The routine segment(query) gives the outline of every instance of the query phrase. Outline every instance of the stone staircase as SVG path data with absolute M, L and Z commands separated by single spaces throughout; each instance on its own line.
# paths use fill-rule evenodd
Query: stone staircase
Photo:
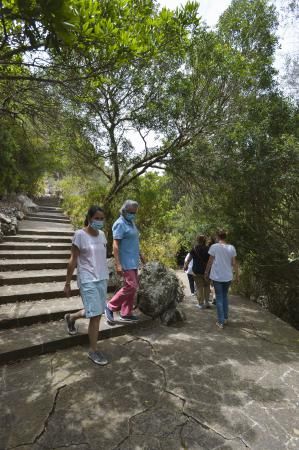
M 69 336 L 65 330 L 63 318 L 66 313 L 76 311 L 82 307 L 82 303 L 77 286 L 75 282 L 76 274 L 73 277 L 71 298 L 66 299 L 63 290 L 73 231 L 71 223 L 54 199 L 42 199 L 38 201 L 39 211 L 26 216 L 25 220 L 20 223 L 19 234 L 12 236 L 7 236 L 0 245 L 0 364 L 39 354 L 50 352 L 88 342 L 87 329 L 88 321 L 83 319 L 77 322 L 79 326 L 79 334 L 75 336 Z M 101 339 L 128 333 L 133 326 L 129 324 L 119 324 L 109 327 L 102 318 L 100 326 L 99 335 Z M 143 317 L 138 325 L 143 326 L 149 320 Z M 114 289 L 111 285 L 110 291 Z

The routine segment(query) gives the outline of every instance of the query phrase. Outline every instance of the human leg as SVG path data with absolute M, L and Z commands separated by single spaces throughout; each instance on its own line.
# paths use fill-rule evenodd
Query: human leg
M 204 288 L 201 277 L 199 274 L 195 274 L 194 277 L 195 284 L 196 286 L 196 294 L 198 302 L 199 307 L 203 307 L 204 301 Z
M 222 282 L 214 281 L 214 285 L 216 297 L 216 301 L 217 313 L 218 323 L 222 325 L 224 324 L 224 319 L 223 300 L 223 289 Z
M 225 282 L 227 283 L 223 283 L 223 305 L 224 319 L 225 321 L 228 320 L 228 294 L 230 283 L 231 282 Z
M 192 274 L 187 274 L 188 279 L 189 283 L 189 287 L 190 287 L 191 294 L 194 294 L 195 291 L 194 286 L 194 279 Z
M 70 335 L 74 335 L 77 334 L 78 331 L 76 325 L 75 327 L 75 323 L 77 319 L 85 317 L 85 309 L 81 309 L 83 310 L 80 310 L 75 313 L 69 314 L 71 313 L 65 314 L 64 318 L 66 325 L 67 330 Z
M 206 306 L 206 307 L 210 308 L 209 300 L 210 296 L 210 281 L 205 279 L 203 275 L 204 292 L 204 302 Z
M 137 270 L 128 270 L 123 272 L 123 280 L 124 284 L 122 288 L 114 295 L 107 305 L 108 309 L 112 311 L 117 311 L 121 310 L 121 316 L 128 316 L 132 315 L 134 299 L 138 286 Z
M 135 296 L 139 285 L 138 280 L 138 271 L 136 270 L 127 270 L 129 271 L 125 271 L 125 294 L 122 302 L 121 309 L 121 316 L 122 318 L 127 317 L 132 317 L 132 314 Z

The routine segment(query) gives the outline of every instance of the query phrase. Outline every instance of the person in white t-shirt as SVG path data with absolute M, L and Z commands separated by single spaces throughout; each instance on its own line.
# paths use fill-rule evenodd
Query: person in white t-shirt
M 184 270 L 187 275 L 189 283 L 190 290 L 191 292 L 191 296 L 194 296 L 195 294 L 195 285 L 193 275 L 193 259 L 191 259 L 191 260 L 188 264 L 188 266 L 186 270 L 184 268 Z M 185 265 L 188 259 L 189 260 L 190 253 L 188 253 L 185 258 L 184 263 Z
M 210 256 L 205 272 L 205 277 L 209 278 L 213 281 L 216 297 L 216 303 L 218 320 L 215 325 L 222 329 L 228 320 L 228 293 L 229 287 L 233 278 L 233 269 L 235 270 L 236 280 L 237 282 L 239 277 L 238 270 L 238 266 L 236 258 L 237 254 L 234 245 L 227 244 L 226 240 L 227 234 L 224 230 L 217 232 L 218 242 L 210 247 L 208 252 Z
M 77 266 L 77 282 L 83 302 L 84 309 L 72 314 L 66 314 L 64 318 L 66 323 L 68 333 L 72 335 L 77 333 L 75 322 L 78 318 L 85 317 L 90 319 L 88 331 L 90 346 L 90 350 L 87 355 L 93 362 L 99 365 L 106 365 L 108 362 L 105 356 L 97 350 L 97 344 L 100 320 L 101 316 L 104 312 L 106 304 L 107 287 L 109 276 L 107 261 L 107 241 L 104 233 L 102 229 L 104 225 L 104 210 L 98 206 L 92 206 L 88 211 L 85 221 L 84 228 L 76 231 L 72 243 L 71 257 L 68 264 L 66 282 L 64 289 L 66 296 L 70 298 L 71 292 L 70 286 L 74 270 Z

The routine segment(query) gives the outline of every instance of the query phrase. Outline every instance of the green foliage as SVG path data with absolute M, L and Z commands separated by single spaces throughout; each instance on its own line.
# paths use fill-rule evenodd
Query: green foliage
M 16 123 L 10 119 L 4 119 L 0 121 L 0 140 L 1 144 L 0 159 L 0 195 L 12 192 L 26 192 L 30 194 L 35 193 L 38 188 L 40 178 L 44 174 L 45 170 L 54 171 L 57 167 L 51 153 L 50 148 L 46 148 L 42 140 L 38 139 L 36 135 L 32 133 L 29 128 L 26 133 L 21 125 Z

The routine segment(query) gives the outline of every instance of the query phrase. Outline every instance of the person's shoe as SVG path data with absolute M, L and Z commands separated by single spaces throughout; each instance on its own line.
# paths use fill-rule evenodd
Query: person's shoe
M 137 316 L 131 315 L 124 316 L 120 315 L 120 321 L 131 322 L 136 322 L 140 319 Z
M 104 355 L 100 352 L 96 351 L 94 352 L 90 351 L 89 353 L 88 351 L 88 358 L 92 360 L 95 364 L 103 366 L 108 364 L 108 361 Z
M 76 329 L 75 322 L 70 318 L 70 314 L 65 314 L 64 318 L 66 326 L 67 331 L 69 335 L 76 335 L 78 332 L 77 327 Z
M 201 310 L 205 309 L 205 305 L 201 305 L 197 304 L 198 305 L 194 305 L 199 309 Z
M 108 308 L 108 306 L 106 306 L 105 309 L 105 315 L 107 323 L 113 325 L 115 322 L 114 318 L 113 311 Z
M 194 295 L 195 297 L 195 293 L 191 293 L 192 298 Z
M 225 328 L 224 327 L 224 325 L 218 322 L 216 322 L 216 326 L 221 329 Z
M 208 303 L 204 305 L 206 309 L 211 309 L 211 305 Z
M 215 297 L 212 301 L 212 304 L 215 305 L 216 305 L 216 299 Z

